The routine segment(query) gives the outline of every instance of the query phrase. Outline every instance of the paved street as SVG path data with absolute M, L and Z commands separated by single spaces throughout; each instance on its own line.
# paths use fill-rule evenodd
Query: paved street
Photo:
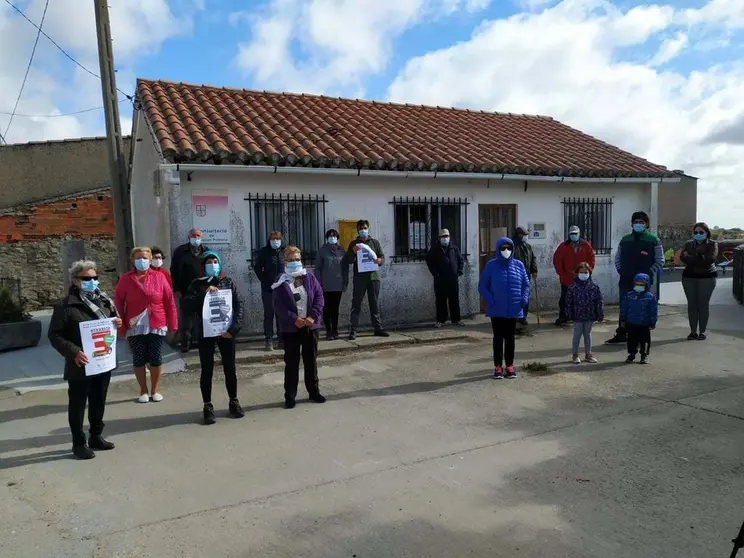
M 132 382 L 115 383 L 108 399 L 106 433 L 118 448 L 86 463 L 70 459 L 65 391 L 39 391 L 0 399 L 0 533 L 6 557 L 316 557 L 321 558 L 476 557 L 725 557 L 744 518 L 741 449 L 744 445 L 743 307 L 730 305 L 714 306 L 710 339 L 706 343 L 682 341 L 687 332 L 683 308 L 664 306 L 649 366 L 622 364 L 623 348 L 598 347 L 599 365 L 568 364 L 569 331 L 548 326 L 518 341 L 518 361 L 547 363 L 547 371 L 523 372 L 516 381 L 492 380 L 489 340 L 484 326 L 473 326 L 470 340 L 390 347 L 324 358 L 321 384 L 330 401 L 322 406 L 303 402 L 292 412 L 280 408 L 282 375 L 277 364 L 251 364 L 241 368 L 240 393 L 249 414 L 242 421 L 223 418 L 227 401 L 218 377 L 214 389 L 219 422 L 209 427 L 200 426 L 200 398 L 194 373 L 167 375 L 163 403 L 135 404 Z M 610 324 L 595 331 L 600 342 L 611 334 Z

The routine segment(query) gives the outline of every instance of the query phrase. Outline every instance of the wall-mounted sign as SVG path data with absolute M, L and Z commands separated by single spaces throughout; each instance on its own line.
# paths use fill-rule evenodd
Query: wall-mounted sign
M 529 231 L 529 238 L 534 240 L 535 239 L 543 239 L 547 238 L 546 223 L 529 223 L 528 227 Z
M 199 228 L 203 234 L 203 240 L 205 244 L 229 244 L 230 240 L 228 195 L 226 191 L 197 191 L 192 193 L 192 217 L 193 227 Z

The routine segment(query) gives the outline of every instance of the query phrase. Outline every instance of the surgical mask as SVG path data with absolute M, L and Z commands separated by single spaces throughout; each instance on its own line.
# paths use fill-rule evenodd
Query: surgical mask
M 504 258 L 508 259 L 511 257 L 512 251 L 513 250 L 508 249 L 504 249 L 500 251 L 502 252 L 501 253 Z
M 134 263 L 137 270 L 141 271 L 145 271 L 149 269 L 150 265 L 150 260 L 145 258 L 137 258 Z
M 569 237 L 572 242 L 578 242 L 580 237 L 579 236 L 578 234 L 573 234 L 569 235 Z
M 369 235 L 369 230 L 367 229 L 360 229 L 358 235 L 359 233 L 359 237 L 363 238 L 367 238 Z
M 638 223 L 634 223 L 632 227 L 633 232 L 638 233 L 643 233 L 646 229 L 646 225 L 644 224 Z
M 274 249 L 279 249 L 281 246 L 281 240 L 275 239 L 271 239 L 270 242 L 270 246 Z
M 189 240 L 190 245 L 196 247 L 200 246 L 202 242 L 202 239 L 200 238 L 190 237 Z
M 151 263 L 152 267 L 158 268 L 162 267 L 163 263 L 163 259 L 161 258 L 153 258 L 152 262 Z
M 221 267 L 219 263 L 207 263 L 205 266 L 205 271 L 208 277 L 216 277 L 220 272 Z
M 704 234 L 697 233 L 695 234 L 694 235 L 694 240 L 698 241 L 702 241 L 706 239 L 706 235 Z
M 99 285 L 99 281 L 94 279 L 89 280 L 85 280 L 81 281 L 81 290 L 86 293 L 91 293 L 95 292 Z
M 449 246 L 450 242 L 450 238 L 448 237 L 444 237 L 440 238 L 440 243 L 444 246 Z
M 579 273 L 578 276 L 579 280 L 583 281 L 587 281 L 590 277 L 590 274 L 585 272 L 581 272 L 583 273 Z
M 298 261 L 294 261 L 286 263 L 286 271 L 290 276 L 294 276 L 298 274 L 302 271 L 303 266 L 302 262 Z
M 634 291 L 638 293 L 641 293 L 645 291 L 646 289 L 647 288 L 643 285 L 635 285 L 634 287 Z
M 329 237 L 327 240 L 328 243 L 332 245 L 334 245 L 338 243 L 338 238 L 334 237 Z

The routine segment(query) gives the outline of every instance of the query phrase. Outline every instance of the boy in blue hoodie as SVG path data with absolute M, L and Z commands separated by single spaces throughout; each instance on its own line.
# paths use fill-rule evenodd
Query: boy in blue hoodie
M 650 351 L 651 337 L 650 331 L 656 327 L 658 316 L 658 301 L 654 294 L 649 291 L 650 279 L 648 275 L 643 273 L 639 273 L 634 276 L 634 285 L 633 290 L 627 293 L 622 300 L 620 311 L 620 323 L 626 328 L 628 335 L 627 339 L 628 355 L 626 363 L 633 363 L 640 348 L 641 359 L 640 364 L 648 364 L 648 355 Z

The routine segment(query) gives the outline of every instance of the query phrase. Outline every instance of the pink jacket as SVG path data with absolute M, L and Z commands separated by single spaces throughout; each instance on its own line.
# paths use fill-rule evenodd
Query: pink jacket
M 172 331 L 178 330 L 178 320 L 173 291 L 164 274 L 153 270 L 148 270 L 143 285 L 138 279 L 135 271 L 128 272 L 121 276 L 115 291 L 115 305 L 123 323 L 119 335 L 125 336 L 131 320 L 147 309 L 151 329 L 166 327 Z

